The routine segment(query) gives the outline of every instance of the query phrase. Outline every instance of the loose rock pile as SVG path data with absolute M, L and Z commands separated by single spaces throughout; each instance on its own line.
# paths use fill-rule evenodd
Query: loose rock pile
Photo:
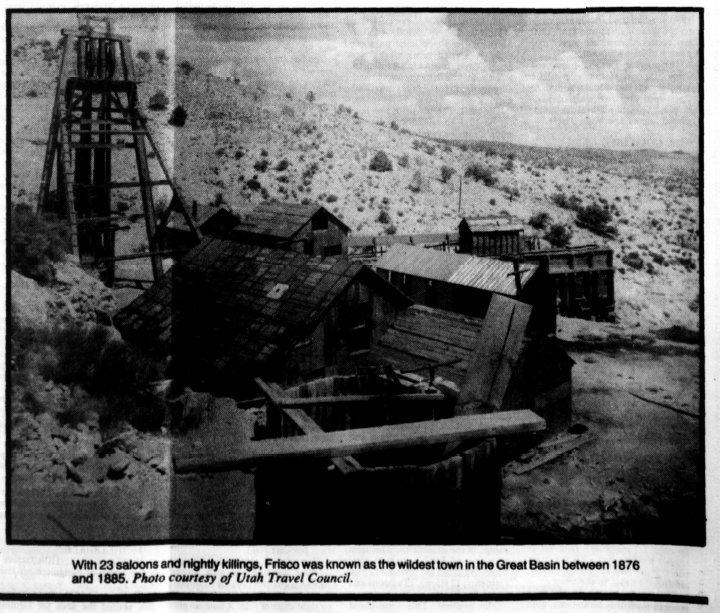
M 89 412 L 84 421 L 74 426 L 62 425 L 50 412 L 34 416 L 26 411 L 14 416 L 11 435 L 14 449 L 13 458 L 13 470 L 16 476 L 26 482 L 27 488 L 48 487 L 56 491 L 69 491 L 78 496 L 91 496 L 100 489 L 119 485 L 126 486 L 137 486 L 142 482 L 167 475 L 170 470 L 170 441 L 162 437 L 140 433 L 128 426 L 116 436 L 102 441 L 97 414 Z

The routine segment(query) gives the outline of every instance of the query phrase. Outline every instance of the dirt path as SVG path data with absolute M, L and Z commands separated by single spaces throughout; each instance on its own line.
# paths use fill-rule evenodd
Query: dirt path
M 704 506 L 700 438 L 700 421 L 634 398 L 629 391 L 699 414 L 699 359 L 694 356 L 667 356 L 621 351 L 613 355 L 602 352 L 572 353 L 577 364 L 573 370 L 573 421 L 587 426 L 591 442 L 549 463 L 521 475 L 514 474 L 524 464 L 516 461 L 504 467 L 503 524 L 508 541 L 560 542 L 564 541 L 673 544 L 701 544 L 704 539 Z

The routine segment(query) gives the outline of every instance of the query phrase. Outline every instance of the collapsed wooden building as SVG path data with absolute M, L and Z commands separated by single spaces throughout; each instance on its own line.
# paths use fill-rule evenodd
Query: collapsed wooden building
M 480 346 L 484 320 L 415 304 L 401 312 L 386 332 L 372 348 L 368 359 L 381 365 L 388 364 L 399 372 L 421 374 L 433 381 L 434 385 L 456 401 L 467 378 L 473 353 Z M 556 338 L 540 335 L 529 335 L 527 330 L 523 328 L 520 347 L 516 355 L 504 357 L 512 361 L 511 374 L 506 383 L 507 389 L 500 403 L 492 409 L 505 411 L 530 409 L 546 420 L 548 432 L 560 432 L 570 425 L 572 409 L 572 367 L 575 363 L 560 346 Z
M 458 254 L 406 245 L 393 245 L 375 264 L 377 271 L 414 301 L 424 305 L 475 317 L 484 317 L 493 294 L 506 295 L 533 306 L 531 328 L 554 335 L 556 328 L 554 289 L 545 272 L 532 264 L 521 265 L 492 258 L 481 258 L 466 254 Z
M 115 316 L 115 324 L 126 338 L 139 343 L 160 345 L 172 357 L 173 369 L 199 386 L 234 396 L 240 395 L 254 376 L 272 374 L 272 381 L 289 383 L 306 378 L 343 372 L 347 365 L 361 358 L 394 318 L 395 314 L 410 304 L 406 296 L 366 266 L 341 258 L 320 258 L 294 252 L 253 246 L 213 237 L 206 237 L 155 284 Z
M 279 543 L 495 543 L 499 541 L 501 477 L 497 439 L 541 432 L 546 421 L 529 409 L 505 410 L 504 397 L 515 372 L 531 307 L 496 295 L 477 337 L 477 346 L 466 353 L 466 377 L 459 394 L 453 396 L 424 381 L 413 387 L 411 377 L 397 373 L 324 378 L 283 390 L 279 385 L 255 380 L 267 398 L 267 434 L 257 441 L 225 441 L 208 452 L 175 456 L 176 474 L 199 471 L 222 471 L 254 467 L 256 490 L 256 541 Z M 419 332 L 425 328 L 411 325 L 414 316 L 443 318 L 443 312 L 420 307 L 406 321 Z M 469 322 L 464 331 L 475 332 L 477 322 Z M 381 351 L 375 358 L 384 362 L 387 356 Z M 463 350 L 472 341 L 462 340 Z

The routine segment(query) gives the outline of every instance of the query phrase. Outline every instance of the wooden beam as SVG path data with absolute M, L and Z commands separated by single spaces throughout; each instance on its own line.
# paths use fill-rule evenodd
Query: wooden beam
M 322 405 L 344 405 L 363 402 L 376 402 L 391 399 L 400 402 L 438 402 L 444 400 L 444 396 L 438 392 L 426 394 L 417 393 L 413 394 L 354 395 L 336 396 L 324 396 L 301 398 L 294 398 L 282 395 L 277 389 L 273 389 L 272 384 L 265 383 L 262 379 L 256 377 L 255 381 L 260 388 L 270 401 L 282 408 Z
M 512 373 L 517 362 L 532 307 L 528 305 L 494 293 L 491 300 L 475 350 L 468 366 L 466 378 L 459 397 L 455 414 L 464 415 L 473 413 L 499 411 L 501 407 Z
M 178 474 L 192 472 L 212 472 L 234 470 L 274 461 L 295 460 L 302 458 L 321 458 L 344 457 L 353 454 L 388 450 L 481 438 L 541 431 L 546 427 L 544 420 L 530 410 L 521 410 L 479 415 L 470 415 L 441 420 L 399 424 L 372 428 L 367 428 L 260 441 L 249 441 L 240 447 L 235 443 L 217 446 L 216 454 L 200 456 L 174 456 L 175 470 Z
M 301 409 L 292 409 L 288 408 L 283 410 L 286 416 L 306 435 L 315 434 L 325 433 L 316 422 Z M 360 463 L 351 456 L 331 458 L 332 464 L 344 474 L 363 469 Z

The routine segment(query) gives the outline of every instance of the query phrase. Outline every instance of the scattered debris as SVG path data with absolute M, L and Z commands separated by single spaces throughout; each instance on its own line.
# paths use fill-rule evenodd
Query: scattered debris
M 565 454 L 590 441 L 594 440 L 594 437 L 589 437 L 576 440 L 566 446 L 552 452 L 525 466 L 519 468 L 514 471 L 517 475 L 523 474 L 531 471 L 538 467 L 543 465 Z

